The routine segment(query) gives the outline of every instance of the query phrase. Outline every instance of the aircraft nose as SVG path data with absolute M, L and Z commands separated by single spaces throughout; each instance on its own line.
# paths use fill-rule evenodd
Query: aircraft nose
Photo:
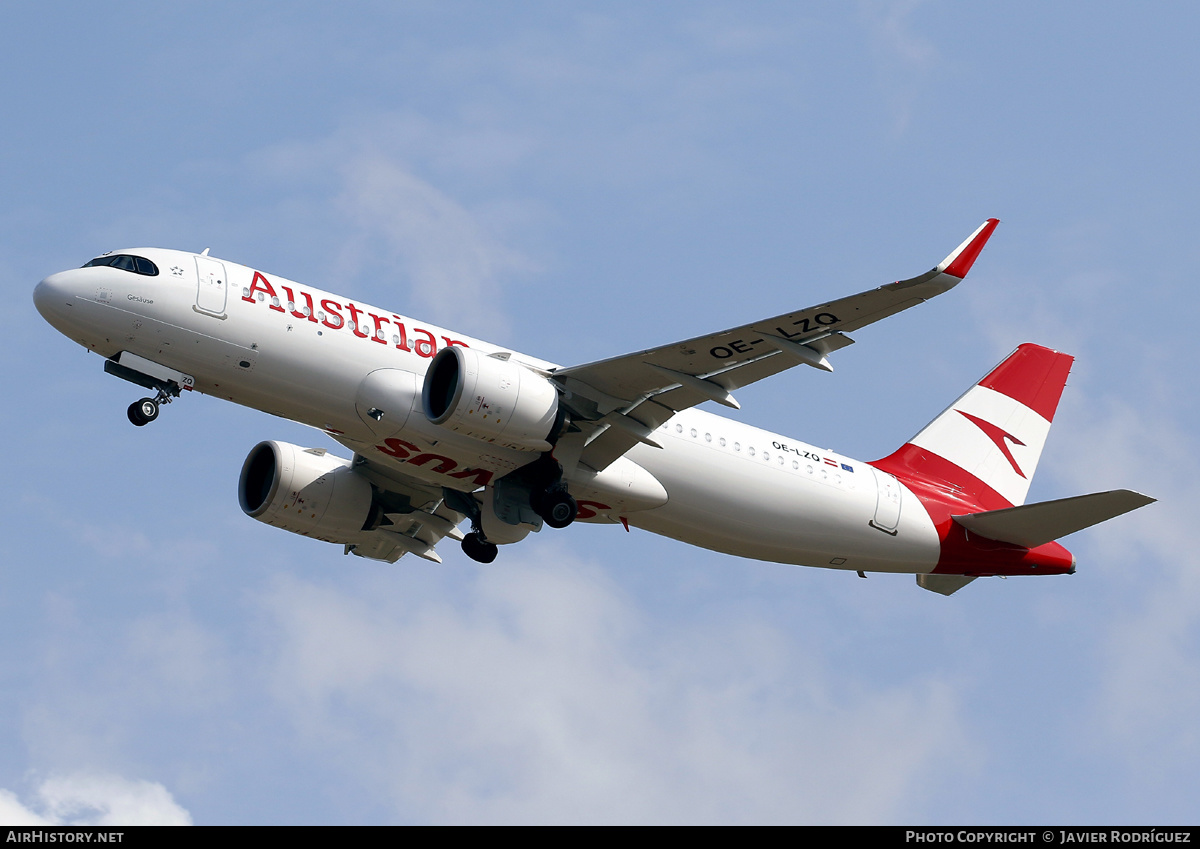
M 53 326 L 57 327 L 70 316 L 74 306 L 77 286 L 72 285 L 72 271 L 65 271 L 48 276 L 38 283 L 33 293 L 35 307 L 45 320 Z

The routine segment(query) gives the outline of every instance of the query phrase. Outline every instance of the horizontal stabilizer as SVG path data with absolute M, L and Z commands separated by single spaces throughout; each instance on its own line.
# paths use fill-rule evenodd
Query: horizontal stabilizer
M 915 579 L 921 588 L 947 596 L 952 594 L 976 579 L 975 576 L 930 574 L 918 574 Z
M 1108 520 L 1151 503 L 1156 499 L 1128 490 L 1114 490 L 997 510 L 953 516 L 954 520 L 970 531 L 986 538 L 1030 548 L 1036 547 Z

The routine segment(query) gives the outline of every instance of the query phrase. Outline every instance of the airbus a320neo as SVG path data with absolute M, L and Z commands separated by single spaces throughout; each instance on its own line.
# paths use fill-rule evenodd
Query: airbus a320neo
M 284 530 L 343 546 L 345 552 L 391 563 L 406 554 L 441 562 L 435 546 L 448 536 L 481 563 L 546 525 L 562 529 L 577 521 L 636 527 L 709 549 L 761 560 L 855 571 L 914 573 L 923 588 L 949 595 L 979 576 L 1072 574 L 1076 559 L 1055 540 L 1153 501 L 1124 489 L 1026 505 L 1025 498 L 1071 367 L 1072 356 L 1033 344 L 1022 344 L 909 441 L 884 458 L 865 462 L 695 408 L 706 401 L 737 409 L 734 391 L 797 365 L 830 371 L 829 359 L 863 327 L 948 291 L 964 278 L 998 223 L 990 218 L 934 269 L 910 279 L 741 326 L 596 362 L 560 366 L 388 310 L 201 253 L 151 248 L 114 251 L 40 281 L 34 292 L 35 305 L 50 325 L 104 359 L 104 370 L 150 391 L 127 410 L 133 425 L 146 425 L 186 390 L 206 393 L 319 428 L 347 449 L 349 457 L 272 440 L 250 449 L 237 488 L 245 514 Z

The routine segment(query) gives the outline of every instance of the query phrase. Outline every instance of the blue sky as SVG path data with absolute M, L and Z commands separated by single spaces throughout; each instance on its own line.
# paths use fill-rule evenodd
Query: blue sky
M 4 244 L 3 425 L 9 456 L 0 583 L 0 820 L 230 823 L 481 822 L 1196 823 L 1200 768 L 1200 559 L 1196 552 L 1198 408 L 1189 326 L 1196 311 L 1194 9 L 1187 3 L 928 3 L 452 4 L 30 4 L 9 8 L 1 70 L 0 243 Z M 586 362 L 812 304 L 927 270 L 989 215 L 1003 222 L 966 283 L 940 299 L 860 332 L 829 374 L 799 369 L 739 392 L 742 420 L 869 460 L 892 451 L 1021 341 L 1035 341 L 1078 356 L 1030 500 L 1126 486 L 1159 497 L 1159 504 L 1067 540 L 1081 565 L 1073 578 L 979 581 L 949 599 L 918 590 L 910 577 L 845 574 L 737 560 L 638 532 L 586 526 L 538 534 L 485 568 L 447 547 L 444 563 L 373 564 L 245 518 L 234 488 L 244 454 L 262 438 L 332 447 L 319 432 L 212 399 L 189 396 L 144 430 L 129 426 L 124 407 L 139 394 L 38 317 L 29 296 L 39 278 L 119 246 L 150 245 L 199 250 L 431 320 L 561 363 Z

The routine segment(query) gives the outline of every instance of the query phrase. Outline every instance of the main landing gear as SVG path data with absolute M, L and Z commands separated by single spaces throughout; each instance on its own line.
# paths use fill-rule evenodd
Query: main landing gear
M 472 531 L 461 540 L 461 548 L 468 557 L 480 563 L 491 563 L 496 559 L 498 552 L 497 545 L 487 540 L 482 530 L 482 518 L 480 506 L 472 495 L 454 490 L 444 488 L 443 493 L 445 501 L 451 508 L 467 516 L 470 520 Z
M 527 482 L 529 489 L 529 505 L 548 526 L 557 529 L 565 528 L 573 522 L 578 514 L 578 505 L 567 489 L 563 481 L 563 466 L 549 453 L 544 453 L 539 459 L 524 467 L 518 472 Z
M 529 497 L 531 506 L 547 525 L 553 528 L 565 528 L 573 522 L 578 513 L 578 504 L 562 485 L 550 490 L 534 490 Z M 472 511 L 462 510 L 471 518 L 472 531 L 463 538 L 461 545 L 463 552 L 472 559 L 481 563 L 491 563 L 496 559 L 498 551 L 497 545 L 487 540 L 482 530 L 478 505 L 471 499 Z M 461 509 L 469 505 L 456 503 L 455 509 Z
M 544 491 L 533 491 L 530 496 L 530 503 L 534 510 L 543 520 L 549 526 L 556 529 L 564 528 L 570 525 L 578 515 L 578 506 L 576 501 L 561 484 L 557 487 Z
M 530 510 L 551 528 L 560 529 L 569 526 L 578 516 L 579 507 L 563 480 L 563 467 L 548 451 L 538 459 L 499 481 L 487 490 L 483 497 L 493 499 L 488 503 L 489 520 L 526 528 L 515 536 L 504 536 L 500 542 L 511 543 L 522 538 L 537 522 L 528 514 Z M 444 498 L 448 506 L 471 519 L 471 532 L 462 538 L 461 547 L 466 556 L 480 563 L 491 563 L 497 558 L 498 544 L 489 540 L 483 530 L 483 510 L 473 495 L 444 488 Z
M 464 553 L 471 559 L 481 563 L 491 563 L 496 559 L 498 552 L 498 547 L 485 539 L 481 530 L 473 530 L 470 534 L 466 535 L 462 541 L 461 546 Z
M 161 405 L 170 403 L 172 399 L 170 395 L 164 391 L 160 390 L 155 398 L 144 397 L 130 405 L 127 410 L 127 415 L 130 422 L 136 426 L 142 427 L 158 418 Z

